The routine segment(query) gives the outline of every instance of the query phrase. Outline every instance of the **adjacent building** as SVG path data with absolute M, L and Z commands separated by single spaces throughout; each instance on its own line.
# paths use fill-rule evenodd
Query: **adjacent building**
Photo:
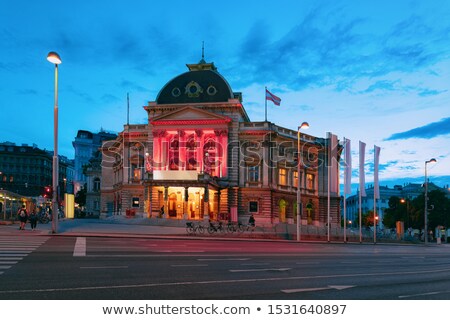
M 103 141 L 116 139 L 117 135 L 116 134 L 110 133 L 102 130 L 97 133 L 93 133 L 89 131 L 85 130 L 79 130 L 75 139 L 72 143 L 75 150 L 75 158 L 74 160 L 75 174 L 73 182 L 74 182 L 74 189 L 75 195 L 87 182 L 87 178 L 84 172 L 84 168 L 83 167 L 89 164 L 89 160 L 94 156 L 94 153 L 98 151 L 101 146 Z
M 9 142 L 0 143 L 0 188 L 6 190 L 25 196 L 34 197 L 44 195 L 44 188 L 52 185 L 52 166 L 53 152 L 40 149 L 34 144 L 30 146 L 26 144 L 19 145 Z M 70 187 L 73 181 L 74 169 L 74 165 L 73 161 L 63 156 L 59 156 L 59 183 L 61 200 L 63 195 Z
M 214 63 L 206 63 L 203 59 L 197 64 L 187 64 L 188 71 L 169 81 L 160 91 L 155 101 L 150 102 L 144 108 L 149 122 L 141 125 L 126 125 L 115 140 L 104 143 L 102 149 L 101 209 L 104 214 L 136 214 L 147 218 L 162 217 L 166 219 L 212 220 L 223 219 L 246 222 L 252 213 L 259 224 L 297 223 L 297 191 L 300 187 L 303 209 L 302 224 L 323 225 L 327 220 L 328 152 L 330 139 L 316 137 L 285 128 L 268 121 L 252 122 L 243 106 L 241 93 L 233 91 L 227 81 L 217 70 Z M 330 196 L 330 215 L 332 223 L 340 223 L 338 167 L 334 165 L 330 178 L 334 192 Z M 298 168 L 298 138 L 300 142 L 300 172 Z

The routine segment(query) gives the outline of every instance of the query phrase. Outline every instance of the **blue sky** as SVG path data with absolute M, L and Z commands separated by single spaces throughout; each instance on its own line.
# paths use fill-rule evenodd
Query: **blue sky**
M 429 177 L 442 186 L 450 183 L 450 1 L 236 1 L 58 1 L 31 1 L 18 0 L 0 2 L 0 141 L 35 144 L 42 148 L 53 150 L 53 66 L 45 60 L 49 51 L 58 51 L 63 61 L 59 69 L 60 153 L 73 158 L 72 142 L 78 129 L 121 131 L 126 120 L 126 94 L 130 93 L 130 123 L 145 123 L 146 114 L 142 107 L 155 99 L 163 85 L 177 75 L 187 70 L 185 63 L 197 63 L 201 57 L 201 43 L 205 40 L 205 60 L 214 62 L 234 90 L 242 92 L 246 110 L 253 121 L 264 121 L 264 85 L 282 99 L 281 107 L 276 107 L 269 103 L 268 119 L 282 126 L 294 129 L 304 120 L 310 123 L 309 134 L 322 137 L 329 131 L 352 140 L 354 168 L 358 166 L 358 140 L 368 143 L 366 182 L 372 181 L 373 144 L 381 147 L 380 184 L 407 178 L 411 181 L 423 181 L 425 160 L 435 157 L 439 162 L 429 165 Z

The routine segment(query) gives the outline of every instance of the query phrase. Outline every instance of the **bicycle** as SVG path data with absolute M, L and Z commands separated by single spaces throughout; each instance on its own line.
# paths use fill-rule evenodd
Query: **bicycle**
M 203 234 L 205 229 L 200 223 L 196 224 L 195 224 L 192 222 L 186 222 L 186 229 L 187 233 L 192 235 L 196 233 Z
M 218 232 L 225 233 L 225 227 L 224 227 L 222 222 L 220 220 L 217 225 L 216 225 L 210 221 L 209 220 L 208 233 L 211 234 L 215 232 Z
M 231 233 L 236 232 L 240 233 L 244 231 L 243 225 L 240 222 L 236 223 L 229 221 L 226 228 L 227 232 Z

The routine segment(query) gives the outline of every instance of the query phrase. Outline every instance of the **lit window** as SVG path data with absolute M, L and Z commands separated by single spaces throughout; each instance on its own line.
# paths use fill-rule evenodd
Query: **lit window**
M 280 168 L 279 171 L 279 185 L 281 185 L 286 186 L 287 184 L 287 170 L 283 168 Z
M 307 182 L 306 180 L 307 184 L 307 188 L 310 189 L 314 189 L 314 175 L 312 174 L 307 174 L 306 176 Z
M 298 173 L 297 171 L 293 171 L 293 187 L 298 187 Z

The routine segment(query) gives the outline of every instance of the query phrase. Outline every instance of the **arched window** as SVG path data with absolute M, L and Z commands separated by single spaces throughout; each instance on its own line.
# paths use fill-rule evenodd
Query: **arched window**
M 174 135 L 170 140 L 169 149 L 169 170 L 178 170 L 179 168 L 179 139 L 178 135 Z
M 186 149 L 187 155 L 186 153 L 187 160 L 186 170 L 195 170 L 197 169 L 196 150 L 196 143 L 194 135 L 190 135 L 187 140 L 186 143 Z

